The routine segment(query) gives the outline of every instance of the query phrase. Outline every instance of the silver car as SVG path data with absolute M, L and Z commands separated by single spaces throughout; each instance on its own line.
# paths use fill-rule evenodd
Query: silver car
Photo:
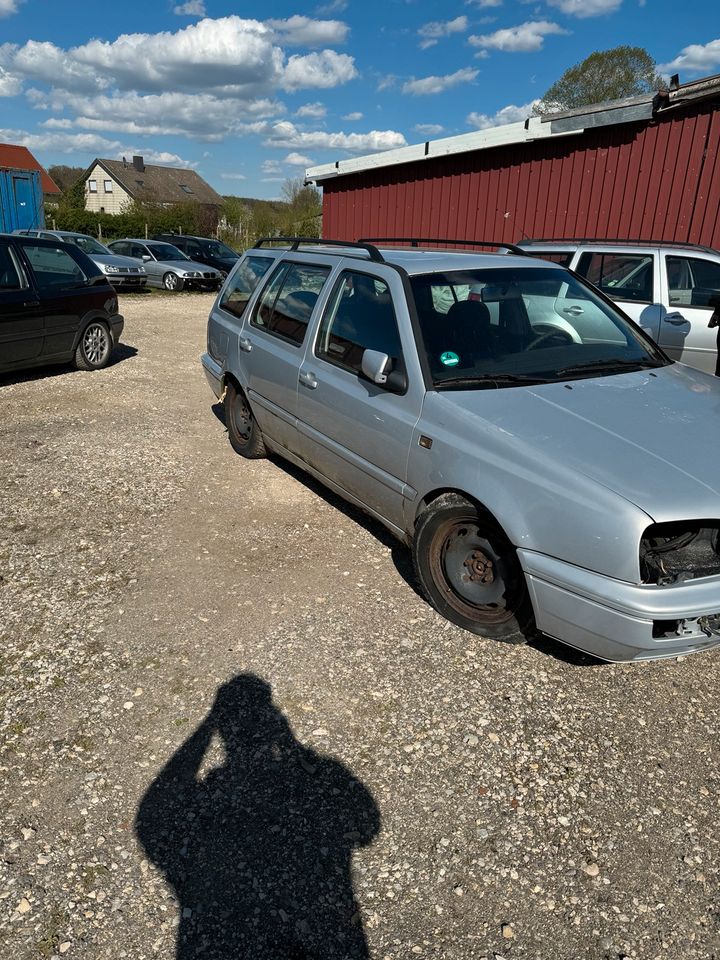
M 367 511 L 411 547 L 418 579 L 431 603 L 447 619 L 477 634 L 515 644 L 539 631 L 602 659 L 629 660 L 668 657 L 708 648 L 720 643 L 720 451 L 716 438 L 720 380 L 670 359 L 643 330 L 620 313 L 610 299 L 561 266 L 525 256 L 381 248 L 368 243 L 333 246 L 296 241 L 281 249 L 260 244 L 246 253 L 228 279 L 211 312 L 202 364 L 212 389 L 223 400 L 230 443 L 245 458 L 275 452 L 312 473 L 344 498 Z
M 143 263 L 148 276 L 149 285 L 161 287 L 171 291 L 179 291 L 185 288 L 191 288 L 207 291 L 218 290 L 222 282 L 222 276 L 219 271 L 206 265 L 193 261 L 175 246 L 166 242 L 131 238 L 126 238 L 109 243 L 110 249 L 115 253 L 140 259 Z
M 141 261 L 114 253 L 92 236 L 70 231 L 50 230 L 15 230 L 16 234 L 38 237 L 51 240 L 59 239 L 63 242 L 70 243 L 80 248 L 99 268 L 106 276 L 109 283 L 116 289 L 141 289 L 145 287 L 148 279 L 144 265 Z

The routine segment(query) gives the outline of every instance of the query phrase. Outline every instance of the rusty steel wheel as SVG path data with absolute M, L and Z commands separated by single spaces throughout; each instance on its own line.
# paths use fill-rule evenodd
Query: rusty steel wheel
M 430 504 L 418 521 L 413 546 L 413 554 L 417 576 L 429 600 L 442 615 L 452 622 L 477 634 L 510 643 L 524 643 L 533 628 L 533 614 L 524 576 L 513 547 L 495 520 L 458 494 L 444 494 Z
M 236 452 L 247 459 L 255 459 L 264 457 L 266 452 L 262 433 L 256 421 L 243 391 L 230 381 L 227 386 L 224 401 L 225 420 L 231 445 Z

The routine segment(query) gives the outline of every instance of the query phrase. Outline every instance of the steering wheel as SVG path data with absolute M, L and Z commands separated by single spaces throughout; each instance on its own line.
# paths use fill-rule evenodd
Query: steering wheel
M 571 344 L 574 342 L 572 337 L 567 331 L 557 328 L 542 333 L 533 340 L 526 348 L 526 350 L 532 350 L 537 348 L 544 342 L 552 338 L 561 338 L 563 344 Z

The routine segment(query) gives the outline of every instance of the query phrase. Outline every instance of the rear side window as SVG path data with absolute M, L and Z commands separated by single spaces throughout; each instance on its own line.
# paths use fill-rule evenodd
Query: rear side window
M 319 294 L 330 272 L 330 267 L 285 262 L 281 264 L 272 276 L 257 305 L 251 321 L 253 325 L 297 345 L 302 344 L 309 321 Z
M 31 263 L 39 290 L 47 290 L 63 288 L 85 282 L 86 276 L 73 258 L 66 250 L 59 246 L 54 247 L 26 244 L 24 248 L 25 253 Z
M 654 292 L 654 255 L 648 254 L 586 252 L 581 255 L 576 271 L 586 278 L 608 296 L 616 300 L 652 303 L 655 299 Z
M 14 251 L 8 243 L 0 243 L 0 292 L 7 291 L 15 291 L 26 289 L 28 285 L 26 277 Z
M 367 349 L 378 351 L 397 361 L 402 353 L 400 339 L 390 291 L 384 280 L 348 270 L 341 275 L 329 301 L 321 324 L 316 350 L 317 356 L 355 373 L 360 373 L 363 353 Z
M 238 318 L 242 317 L 249 299 L 260 280 L 274 262 L 274 258 L 258 257 L 247 257 L 239 266 L 226 285 L 220 300 L 220 307 Z
M 720 304 L 720 263 L 693 257 L 667 256 L 666 262 L 669 292 L 669 301 L 671 305 L 687 306 L 713 309 Z

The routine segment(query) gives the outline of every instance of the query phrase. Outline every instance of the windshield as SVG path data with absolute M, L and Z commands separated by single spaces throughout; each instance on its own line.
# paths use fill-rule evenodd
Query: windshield
M 188 260 L 190 259 L 176 247 L 170 244 L 162 243 L 154 243 L 148 247 L 157 261 L 165 261 Z
M 435 385 L 444 388 L 495 388 L 604 375 L 666 364 L 667 360 L 654 343 L 583 282 L 562 268 L 525 267 L 420 275 L 410 278 L 429 367 Z
M 235 260 L 239 259 L 239 255 L 222 242 L 214 240 L 203 240 L 201 245 L 206 255 L 222 259 L 231 259 Z
M 112 253 L 107 248 L 91 237 L 87 236 L 67 236 L 66 240 L 78 246 L 85 253 L 89 255 L 94 254 L 107 255 Z

